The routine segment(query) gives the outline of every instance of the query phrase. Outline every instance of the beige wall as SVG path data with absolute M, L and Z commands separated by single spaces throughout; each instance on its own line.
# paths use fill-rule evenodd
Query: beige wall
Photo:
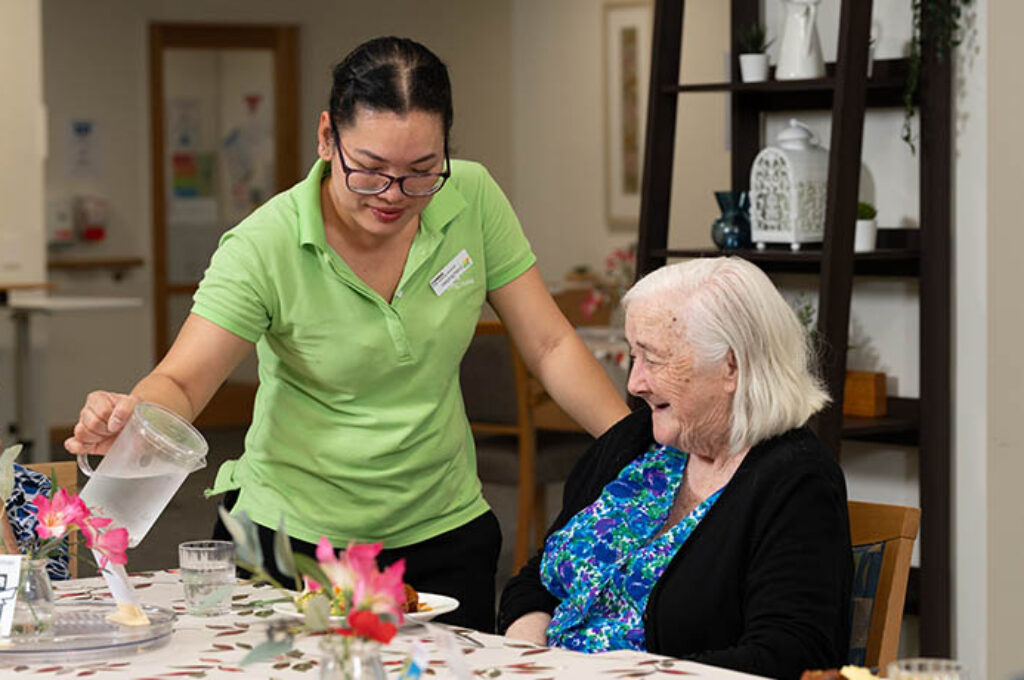
M 577 263 L 599 268 L 612 249 L 636 240 L 636 229 L 612 230 L 606 218 L 604 196 L 604 144 L 602 94 L 602 0 L 513 0 L 513 92 L 514 183 L 513 202 L 540 260 L 540 268 L 547 281 L 558 281 Z M 680 109 L 672 223 L 671 233 L 673 245 L 702 245 L 708 242 L 711 222 L 718 213 L 711 191 L 729 184 L 729 157 L 726 147 L 726 101 L 720 94 L 688 98 Z M 722 79 L 724 72 L 729 17 L 718 0 L 692 0 L 686 4 L 687 15 L 683 79 L 690 80 Z
M 1021 113 L 1024 109 L 1024 74 L 1021 69 L 1019 27 L 1024 25 L 1024 2 L 989 2 L 988 33 L 988 248 L 988 538 L 988 677 L 997 680 L 1024 675 L 1024 650 L 1021 627 L 1024 604 L 1024 504 L 1021 500 L 1021 481 L 1024 477 L 1024 370 L 1024 317 L 1021 313 L 1020 253 L 1024 251 L 1024 234 L 1019 197 L 1024 174 L 1024 132 L 1021 127 Z
M 42 36 L 39 0 L 0 0 L 0 82 L 3 88 L 3 102 L 0 109 L 0 205 L 4 206 L 0 226 L 0 284 L 37 283 L 46 279 L 43 264 L 43 183 L 42 161 L 45 150 L 42 69 L 39 60 Z

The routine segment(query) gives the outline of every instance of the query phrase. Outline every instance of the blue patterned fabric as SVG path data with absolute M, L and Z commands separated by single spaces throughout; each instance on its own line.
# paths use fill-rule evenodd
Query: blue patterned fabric
M 16 539 L 23 552 L 32 547 L 37 539 L 35 508 L 32 504 L 33 499 L 38 495 L 48 496 L 52 487 L 51 480 L 43 474 L 14 463 L 15 479 L 13 492 L 6 500 L 4 508 Z M 61 546 L 50 554 L 48 569 L 51 579 L 64 580 L 71 578 L 68 567 L 69 557 L 66 540 Z
M 852 665 L 864 666 L 870 628 L 884 554 L 885 546 L 883 542 L 853 546 L 854 574 L 852 590 L 851 625 L 851 637 L 848 663 Z
M 669 563 L 721 494 L 719 490 L 703 502 L 675 526 L 655 538 L 668 516 L 689 457 L 668 446 L 654 447 L 623 469 L 619 476 L 605 487 L 597 501 L 580 512 L 564 527 L 547 538 L 541 568 L 541 579 L 546 588 L 560 600 L 547 631 L 549 645 L 587 652 L 627 649 L 645 650 L 646 646 L 643 616 L 651 591 Z

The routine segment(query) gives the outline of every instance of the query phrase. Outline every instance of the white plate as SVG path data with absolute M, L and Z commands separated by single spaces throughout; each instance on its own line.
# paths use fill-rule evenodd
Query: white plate
M 425 605 L 429 609 L 403 615 L 406 620 L 418 622 L 427 622 L 440 615 L 456 610 L 459 606 L 458 600 L 449 596 L 420 592 L 419 597 L 420 607 Z M 274 604 L 272 608 L 274 612 L 293 617 L 300 617 L 304 615 L 296 609 L 294 602 L 282 602 Z M 329 618 L 332 624 L 339 624 L 343 622 L 343 617 L 333 616 Z

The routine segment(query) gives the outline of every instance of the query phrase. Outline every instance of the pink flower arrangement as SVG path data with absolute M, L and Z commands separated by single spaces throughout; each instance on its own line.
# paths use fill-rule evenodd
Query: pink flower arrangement
M 376 560 L 382 549 L 382 544 L 361 544 L 350 543 L 347 549 L 335 554 L 333 547 L 327 537 L 322 537 L 317 545 L 316 556 L 320 568 L 329 581 L 331 592 L 326 594 L 331 600 L 331 610 L 345 616 L 347 627 L 334 628 L 334 632 L 342 635 L 361 637 L 384 643 L 391 641 L 402 621 L 405 599 L 403 580 L 405 568 L 404 560 L 399 560 L 383 570 L 378 569 Z M 323 592 L 324 586 L 306 575 L 306 587 L 313 592 Z
M 123 528 L 110 528 L 111 520 L 92 513 L 78 495 L 59 489 L 50 499 L 40 494 L 33 501 L 36 511 L 37 523 L 36 532 L 45 542 L 34 551 L 34 557 L 42 557 L 54 549 L 61 540 L 76 530 L 81 530 L 87 546 L 99 554 L 99 567 L 104 567 L 110 562 L 117 564 L 125 564 L 128 544 L 128 531 Z

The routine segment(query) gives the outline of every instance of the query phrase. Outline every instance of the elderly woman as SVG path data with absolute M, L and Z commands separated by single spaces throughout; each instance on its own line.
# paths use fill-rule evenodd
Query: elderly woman
M 504 589 L 498 625 L 508 636 L 588 652 L 622 649 L 645 650 L 770 677 L 797 678 L 803 669 L 834 667 L 845 662 L 848 647 L 852 566 L 844 477 L 831 455 L 805 424 L 829 399 L 809 370 L 809 350 L 801 325 L 767 277 L 756 267 L 735 257 L 692 261 L 662 268 L 645 277 L 625 296 L 626 332 L 634 358 L 628 389 L 648 405 L 625 418 L 593 444 L 566 483 L 563 509 L 549 532 L 544 548 Z

